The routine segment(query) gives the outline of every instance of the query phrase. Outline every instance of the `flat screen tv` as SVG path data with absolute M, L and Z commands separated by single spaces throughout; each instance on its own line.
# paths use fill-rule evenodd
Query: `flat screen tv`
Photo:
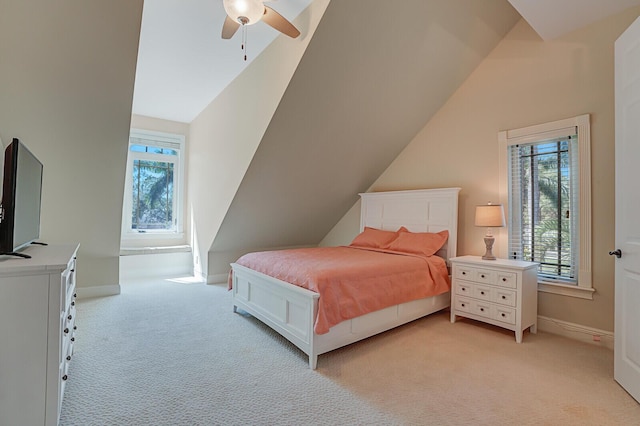
M 31 257 L 19 251 L 37 240 L 40 235 L 40 219 L 43 164 L 15 137 L 5 150 L 2 192 L 2 203 L 0 207 L 0 254 L 27 257 Z

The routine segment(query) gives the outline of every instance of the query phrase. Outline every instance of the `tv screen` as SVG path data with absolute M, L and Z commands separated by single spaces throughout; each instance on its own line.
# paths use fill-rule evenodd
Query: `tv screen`
M 0 254 L 14 254 L 39 238 L 43 165 L 19 140 L 14 138 L 11 144 L 5 149 L 2 202 L 2 208 L 0 220 Z

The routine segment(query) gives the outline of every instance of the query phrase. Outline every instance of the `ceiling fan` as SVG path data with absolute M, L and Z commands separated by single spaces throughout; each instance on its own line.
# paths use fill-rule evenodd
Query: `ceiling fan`
M 290 37 L 295 38 L 300 35 L 299 30 L 285 18 L 269 6 L 265 6 L 263 0 L 223 0 L 223 5 L 227 14 L 222 31 L 222 39 L 229 39 L 234 35 L 240 26 L 245 27 L 245 26 L 255 24 L 261 20 L 273 28 Z

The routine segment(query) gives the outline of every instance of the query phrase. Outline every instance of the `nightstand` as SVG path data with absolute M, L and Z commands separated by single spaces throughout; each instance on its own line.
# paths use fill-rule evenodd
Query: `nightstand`
M 537 330 L 537 283 L 538 263 L 506 259 L 484 260 L 479 256 L 463 256 L 450 259 L 452 264 L 451 315 L 451 322 L 455 324 L 456 316 L 465 317 L 511 330 L 515 332 L 516 343 L 521 343 L 524 329 L 530 328 L 530 332 L 535 334 Z

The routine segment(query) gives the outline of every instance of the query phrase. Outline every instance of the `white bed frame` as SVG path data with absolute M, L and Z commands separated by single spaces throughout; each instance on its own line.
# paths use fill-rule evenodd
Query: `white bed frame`
M 317 314 L 319 294 L 233 263 L 233 308 L 235 313 L 238 308 L 251 314 L 278 332 L 308 355 L 310 368 L 315 369 L 319 355 L 366 338 L 446 308 L 450 305 L 450 292 L 431 297 L 393 306 L 345 321 L 332 327 L 328 333 L 320 335 L 314 333 L 314 324 Z M 456 255 L 459 188 L 366 193 L 361 194 L 361 232 L 365 226 L 394 231 L 403 225 L 411 232 L 430 232 L 449 231 L 448 243 L 437 253 L 447 261 Z

